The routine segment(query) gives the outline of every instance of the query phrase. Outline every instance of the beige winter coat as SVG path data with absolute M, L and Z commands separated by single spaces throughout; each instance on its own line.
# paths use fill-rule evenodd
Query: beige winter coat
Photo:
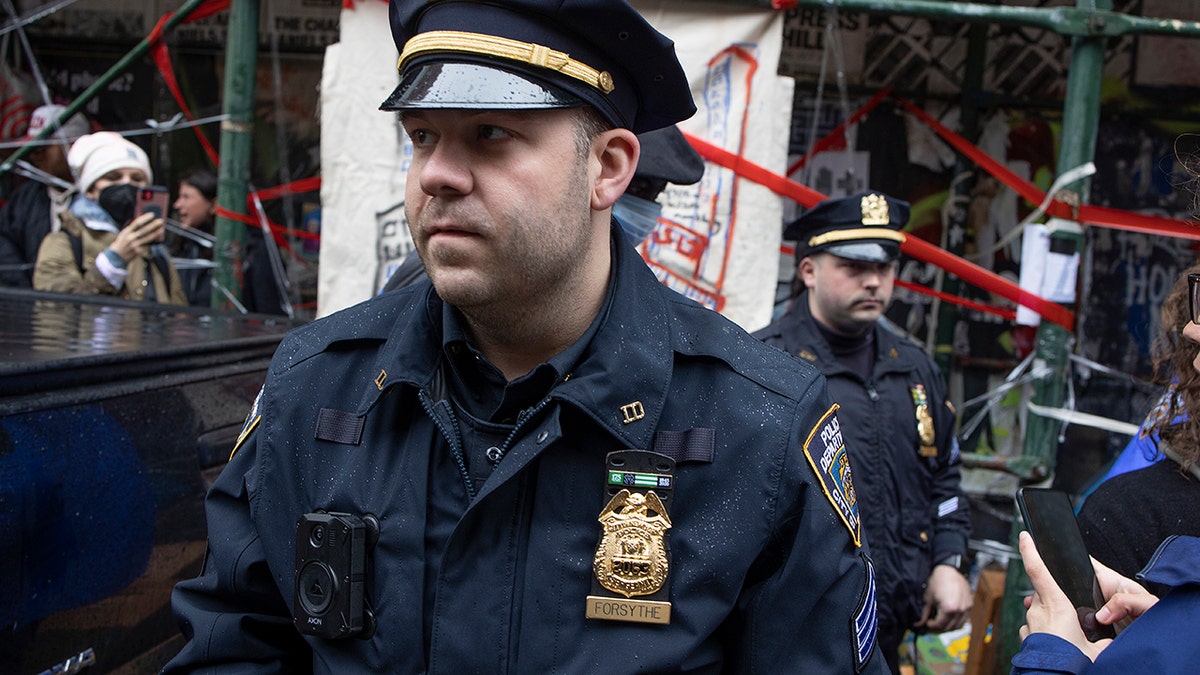
M 124 285 L 119 289 L 112 286 L 96 267 L 96 259 L 116 238 L 116 233 L 89 229 L 73 213 L 65 212 L 61 214 L 62 230 L 46 236 L 39 250 L 34 272 L 33 285 L 35 289 L 69 293 L 116 296 L 121 298 L 139 300 L 145 299 L 148 266 L 159 302 L 186 305 L 187 299 L 176 269 L 167 261 L 170 282 L 148 258 L 139 257 L 127 262 L 128 274 Z M 82 239 L 82 273 L 77 265 L 69 234 Z

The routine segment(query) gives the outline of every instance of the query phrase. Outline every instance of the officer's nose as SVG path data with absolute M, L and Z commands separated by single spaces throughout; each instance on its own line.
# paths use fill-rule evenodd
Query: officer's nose
M 426 157 L 419 168 L 419 179 L 422 190 L 430 196 L 444 196 L 450 194 L 465 194 L 471 191 L 473 184 L 473 178 L 469 169 L 465 151 L 462 147 L 450 142 L 439 142 Z

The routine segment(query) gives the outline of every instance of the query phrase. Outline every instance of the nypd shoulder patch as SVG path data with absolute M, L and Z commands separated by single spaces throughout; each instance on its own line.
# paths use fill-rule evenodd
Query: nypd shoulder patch
M 839 406 L 835 403 L 823 416 L 810 433 L 803 446 L 804 453 L 820 483 L 824 493 L 848 529 L 855 546 L 861 546 L 861 525 L 854 486 L 852 480 L 849 457 L 844 442 L 836 412 Z
M 260 389 L 245 420 L 241 431 L 230 454 L 229 459 L 231 460 L 236 453 L 249 437 L 258 424 L 261 419 L 260 405 L 263 392 L 263 388 Z
M 862 557 L 865 564 L 866 574 L 864 589 L 851 620 L 851 631 L 854 637 L 855 671 L 860 672 L 870 657 L 876 641 L 878 620 L 876 605 L 876 597 L 875 574 L 873 564 L 868 556 L 863 552 Z

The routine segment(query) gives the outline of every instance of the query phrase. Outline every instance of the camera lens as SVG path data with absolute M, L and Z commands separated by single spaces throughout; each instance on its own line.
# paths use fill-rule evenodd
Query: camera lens
M 326 530 L 325 526 L 321 524 L 317 524 L 311 529 L 309 537 L 310 544 L 314 548 L 321 548 L 325 541 Z

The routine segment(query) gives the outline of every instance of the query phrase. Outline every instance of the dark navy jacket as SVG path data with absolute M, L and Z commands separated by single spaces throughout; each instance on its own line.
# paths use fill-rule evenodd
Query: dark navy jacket
M 954 415 L 947 402 L 945 381 L 934 363 L 919 347 L 878 324 L 874 328 L 875 363 L 869 383 L 838 362 L 814 323 L 805 293 L 796 298 L 786 313 L 754 336 L 814 364 L 827 377 L 830 392 L 839 409 L 845 441 L 849 449 L 867 538 L 878 570 L 880 625 L 897 631 L 909 628 L 920 616 L 925 588 L 933 563 L 953 554 L 966 554 L 971 526 L 967 501 L 960 484 L 959 455 L 953 433 Z M 913 392 L 915 385 L 922 385 L 936 436 L 930 456 L 922 456 Z
M 1135 620 L 1100 653 L 1094 664 L 1076 647 L 1060 637 L 1046 633 L 1033 633 L 1023 641 L 1021 649 L 1012 659 L 1012 675 L 1035 675 L 1047 673 L 1099 675 L 1137 673 L 1174 674 L 1195 673 L 1200 667 L 1200 642 L 1196 638 L 1196 626 L 1200 624 L 1200 537 L 1172 536 L 1162 543 L 1143 571 L 1136 576 L 1140 579 L 1172 588 L 1157 604 Z
M 663 287 L 624 239 L 617 239 L 611 310 L 571 376 L 521 421 L 503 458 L 472 500 L 453 457 L 458 438 L 434 382 L 440 360 L 442 303 L 427 281 L 384 295 L 293 331 L 278 350 L 249 423 L 250 432 L 212 488 L 207 501 L 209 548 L 202 576 L 177 586 L 172 604 L 189 642 L 166 672 L 209 669 L 213 672 L 571 673 L 602 672 L 887 672 L 873 648 L 875 625 L 872 567 L 852 533 L 857 511 L 835 509 L 804 449 L 820 458 L 819 444 L 840 441 L 825 384 L 816 370 L 754 340 L 736 325 Z M 614 450 L 655 448 L 673 432 L 712 431 L 711 454 L 692 446 L 677 467 L 670 514 L 669 626 L 585 619 L 604 502 L 605 454 Z M 326 640 L 299 636 L 292 623 L 296 518 L 316 509 L 378 515 L 382 525 L 366 589 L 379 626 L 371 639 Z M 313 439 L 322 408 L 362 422 L 360 442 Z M 444 541 L 437 570 L 424 567 L 430 541 Z M 621 408 L 637 401 L 645 416 L 627 422 Z

